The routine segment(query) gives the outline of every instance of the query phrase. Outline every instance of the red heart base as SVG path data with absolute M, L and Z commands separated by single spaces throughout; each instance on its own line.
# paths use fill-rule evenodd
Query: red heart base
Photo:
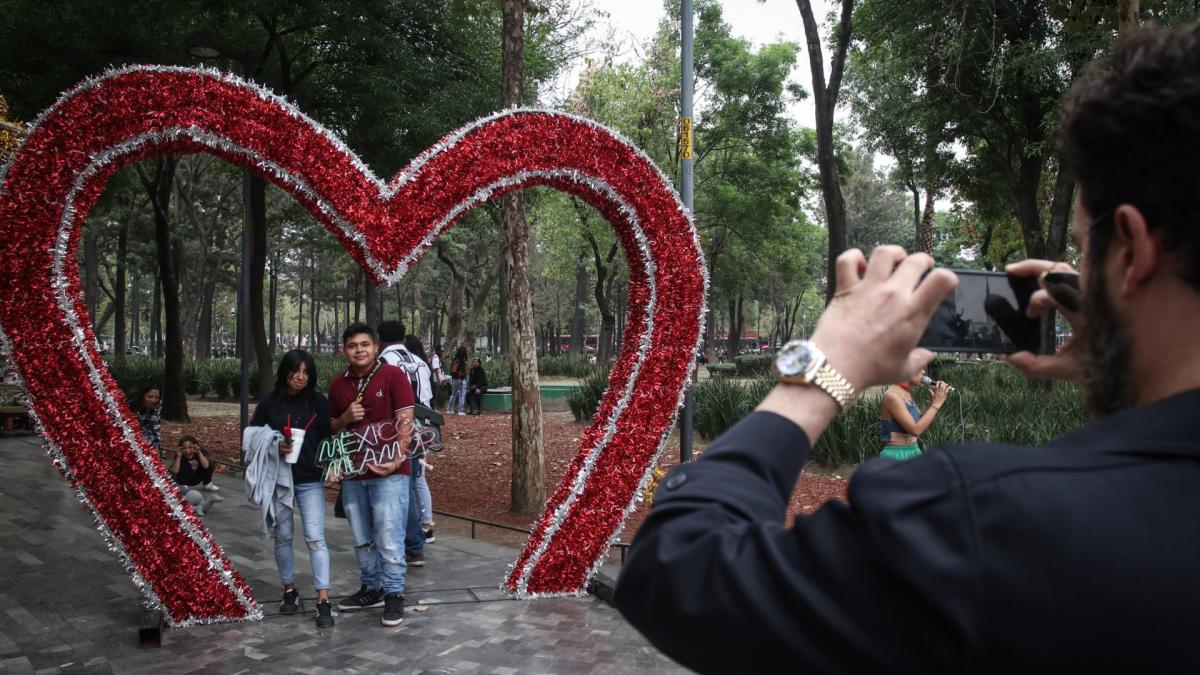
M 81 225 L 116 169 L 147 157 L 185 153 L 212 154 L 253 170 L 292 194 L 335 234 L 375 282 L 394 281 L 468 209 L 511 190 L 542 184 L 577 195 L 599 209 L 613 226 L 630 264 L 629 315 L 622 347 L 594 421 L 581 438 L 579 450 L 504 583 L 519 597 L 581 593 L 619 531 L 667 438 L 689 377 L 701 334 L 707 278 L 697 232 L 668 182 L 647 157 L 611 130 L 556 111 L 508 110 L 457 130 L 420 155 L 390 183 L 382 183 L 340 141 L 281 98 L 259 87 L 215 71 L 147 66 L 115 70 L 70 90 L 35 121 L 13 161 L 0 174 L 0 239 L 6 247 L 0 269 L 0 337 L 15 366 L 55 466 L 66 476 L 152 607 L 165 610 L 173 626 L 261 617 L 249 588 L 180 494 L 154 451 L 142 442 L 137 423 L 101 358 L 82 299 L 76 257 Z

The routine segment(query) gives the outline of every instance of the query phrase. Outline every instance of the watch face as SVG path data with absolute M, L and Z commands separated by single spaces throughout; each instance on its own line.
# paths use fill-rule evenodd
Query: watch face
M 799 376 L 806 372 L 813 363 L 814 355 L 807 345 L 801 344 L 787 346 L 779 352 L 776 361 L 777 368 L 783 376 Z

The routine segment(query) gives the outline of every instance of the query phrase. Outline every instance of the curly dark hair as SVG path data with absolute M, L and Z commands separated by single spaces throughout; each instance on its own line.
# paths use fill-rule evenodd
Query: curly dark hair
M 1200 154 L 1200 24 L 1173 28 L 1149 25 L 1121 37 L 1112 56 L 1092 64 L 1073 88 L 1065 104 L 1062 128 L 1063 149 L 1078 178 L 1081 203 L 1098 222 L 1122 203 L 1132 204 L 1141 211 L 1151 228 L 1162 228 L 1165 246 L 1176 253 L 1177 274 L 1187 283 L 1200 291 L 1200 230 L 1195 203 L 1200 191 L 1200 174 L 1194 166 Z M 1091 234 L 1092 263 L 1103 260 L 1112 237 L 1112 223 L 1100 223 Z

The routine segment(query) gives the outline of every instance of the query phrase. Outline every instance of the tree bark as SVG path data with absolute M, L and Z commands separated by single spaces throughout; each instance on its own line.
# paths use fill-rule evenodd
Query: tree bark
M 251 203 L 250 208 L 254 208 L 251 254 L 249 313 L 250 326 L 257 368 L 258 390 L 261 397 L 271 390 L 274 382 L 272 356 L 266 337 L 264 310 L 264 286 L 267 242 L 266 229 L 265 181 L 257 176 L 252 176 L 251 185 Z
M 126 359 L 126 288 L 128 237 L 128 218 L 126 218 L 118 230 L 116 260 L 116 276 L 114 292 L 114 308 L 115 314 L 114 337 L 114 359 L 117 364 L 124 364 Z
M 481 285 L 472 297 L 471 308 L 466 318 L 463 330 L 464 334 L 464 344 L 468 345 L 470 350 L 475 350 L 476 336 L 478 324 L 486 307 L 486 302 L 495 283 L 503 260 L 501 258 L 495 265 L 491 266 Z
M 187 401 L 183 378 L 183 354 L 181 316 L 178 278 L 172 255 L 172 239 L 170 235 L 169 210 L 177 159 L 173 157 L 155 159 L 155 169 L 153 177 L 148 176 L 140 165 L 137 169 L 153 207 L 155 226 L 155 239 L 165 319 L 165 362 L 162 386 L 162 420 L 189 422 Z
M 87 228 L 83 237 L 84 287 L 85 306 L 90 317 L 94 322 L 97 317 L 99 309 L 99 299 L 100 291 L 98 265 L 99 254 L 98 249 L 98 238 L 99 234 L 96 223 Z M 100 325 L 94 325 L 95 331 L 100 332 Z
M 439 260 L 446 264 L 451 273 L 451 281 L 447 296 L 447 312 L 448 320 L 446 340 L 443 346 L 443 353 L 450 355 L 454 353 L 460 341 L 463 323 L 466 277 L 466 270 L 460 261 L 453 257 L 444 241 L 439 239 L 435 245 Z M 467 350 L 472 351 L 474 346 L 470 345 Z
M 364 297 L 365 323 L 374 328 L 378 326 L 379 321 L 379 317 L 377 297 L 377 286 L 369 277 L 364 274 Z
M 508 350 L 512 384 L 513 406 L 511 508 L 514 513 L 533 514 L 540 512 L 545 501 L 544 458 L 540 393 L 529 277 L 528 231 L 522 195 L 518 192 L 506 195 L 502 201 L 506 238 L 505 254 L 507 265 L 507 307 Z M 524 0 L 503 0 L 502 106 L 509 109 L 523 103 L 523 54 Z
M 916 233 L 916 251 L 933 255 L 933 229 L 934 207 L 934 191 L 932 187 L 926 187 L 925 192 L 925 204 L 920 223 Z
M 834 52 L 830 64 L 829 81 L 825 79 L 820 30 L 815 20 L 810 0 L 796 0 L 801 13 L 810 65 L 816 112 L 816 126 L 818 146 L 818 164 L 822 194 L 825 206 L 828 235 L 827 287 L 826 300 L 831 300 L 836 290 L 836 258 L 848 248 L 845 206 L 841 191 L 833 145 L 833 130 L 834 118 L 851 30 L 853 0 L 842 0 L 840 22 L 838 26 Z
M 569 355 L 577 358 L 582 356 L 584 343 L 585 317 L 583 304 L 586 297 L 588 276 L 586 268 L 583 263 L 584 255 L 581 251 L 577 261 L 576 274 L 576 283 L 574 299 L 574 308 L 571 333 L 571 340 L 569 346 Z

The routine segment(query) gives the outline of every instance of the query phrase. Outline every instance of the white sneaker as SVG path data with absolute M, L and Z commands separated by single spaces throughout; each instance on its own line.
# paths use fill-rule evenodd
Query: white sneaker
M 213 483 L 203 484 L 202 490 L 210 492 L 216 492 L 220 490 L 219 486 Z
M 466 415 L 465 414 L 463 411 L 459 411 L 458 410 L 457 415 L 462 416 Z

